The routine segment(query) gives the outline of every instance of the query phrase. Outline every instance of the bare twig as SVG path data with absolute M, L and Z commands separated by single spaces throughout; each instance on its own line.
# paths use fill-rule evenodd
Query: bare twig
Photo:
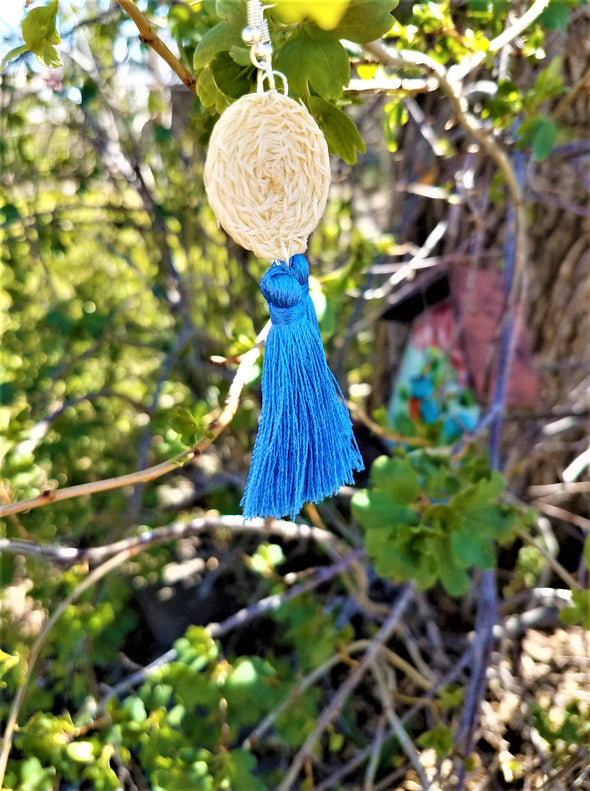
M 472 671 L 461 723 L 455 738 L 456 751 L 466 760 L 472 751 L 479 716 L 479 710 L 487 685 L 487 670 L 490 659 L 494 638 L 494 628 L 498 619 L 498 608 L 495 575 L 491 569 L 482 574 L 480 587 L 474 640 L 472 648 Z M 466 777 L 466 763 L 464 759 L 458 768 L 457 789 L 464 789 Z
M 196 78 L 178 59 L 158 36 L 145 16 L 136 5 L 134 0 L 117 0 L 118 4 L 133 21 L 137 27 L 140 35 L 140 41 L 154 50 L 170 67 L 177 75 L 190 91 L 196 94 Z
M 204 628 L 212 638 L 220 638 L 237 628 L 241 627 L 253 619 L 269 612 L 275 611 L 287 601 L 313 589 L 342 573 L 348 567 L 359 560 L 365 552 L 360 547 L 332 565 L 320 568 L 306 580 L 281 594 L 272 595 L 242 609 L 222 622 L 209 624 Z M 132 674 L 110 689 L 106 697 L 100 702 L 99 711 L 103 710 L 106 703 L 113 697 L 122 695 L 155 673 L 158 669 L 175 660 L 177 656 L 176 649 L 171 649 L 144 668 Z
M 547 498 L 555 496 L 561 496 L 576 493 L 590 493 L 590 481 L 579 481 L 577 482 L 564 483 L 560 482 L 553 484 L 543 484 L 528 486 L 527 493 L 533 498 Z
M 379 764 L 381 752 L 385 737 L 385 730 L 383 717 L 381 718 L 378 725 L 376 735 L 371 750 L 371 755 L 365 776 L 363 787 L 364 791 L 373 791 L 375 778 Z
M 421 697 L 409 711 L 401 719 L 402 724 L 409 722 L 413 719 L 418 711 L 429 705 L 436 694 L 441 688 L 454 682 L 460 675 L 471 660 L 472 654 L 472 646 L 469 646 L 463 655 L 448 673 L 435 683 L 433 687 Z M 340 767 L 321 783 L 314 791 L 326 791 L 338 785 L 344 777 L 352 772 L 366 761 L 371 756 L 372 746 L 370 745 L 357 753 L 349 762 Z M 391 728 L 386 738 L 392 736 L 394 732 Z M 382 787 L 390 788 L 389 783 Z
M 537 501 L 533 505 L 547 515 L 556 518 L 574 525 L 582 530 L 586 532 L 590 532 L 590 519 L 577 514 L 573 514 L 567 510 L 551 504 Z
M 401 590 L 399 597 L 389 616 L 373 639 L 370 647 L 364 656 L 335 694 L 327 708 L 321 714 L 313 731 L 309 736 L 295 757 L 284 779 L 280 785 L 277 791 L 290 791 L 311 751 L 328 726 L 338 714 L 346 700 L 358 685 L 383 645 L 394 631 L 406 608 L 411 598 L 412 590 L 409 585 L 405 585 Z
M 567 109 L 579 95 L 582 91 L 587 90 L 590 86 L 590 68 L 589 68 L 574 87 L 566 94 L 557 107 L 551 114 L 550 118 L 554 121 L 558 121 Z
M 107 558 L 120 552 L 130 549 L 144 550 L 154 545 L 217 529 L 224 529 L 236 533 L 250 532 L 268 536 L 279 535 L 286 540 L 314 540 L 321 544 L 334 545 L 339 540 L 333 534 L 323 529 L 281 520 L 256 518 L 246 521 L 239 515 L 221 515 L 193 519 L 188 522 L 179 522 L 151 530 L 102 546 L 83 548 L 49 545 L 40 545 L 33 542 L 4 539 L 0 539 L 0 551 L 37 556 L 67 564 L 86 562 L 90 564 L 102 562 Z
M 485 61 L 490 54 L 495 54 L 514 41 L 540 16 L 549 4 L 549 0 L 535 0 L 529 8 L 500 34 L 489 42 L 487 50 L 482 50 L 463 62 L 453 67 L 453 77 L 456 79 L 463 79 L 466 75 L 474 70 Z
M 312 671 L 299 682 L 294 687 L 275 709 L 266 715 L 242 744 L 242 748 L 248 749 L 253 745 L 268 731 L 283 712 L 309 688 L 315 684 L 335 666 L 345 661 L 345 657 L 369 647 L 372 641 L 364 639 L 353 642 L 346 646 L 346 654 L 342 653 L 335 654 Z
M 15 503 L 0 506 L 0 518 L 36 508 L 55 502 L 154 480 L 170 472 L 177 470 L 180 464 L 186 464 L 203 453 L 232 421 L 238 408 L 241 391 L 251 376 L 253 367 L 260 354 L 260 349 L 256 347 L 244 354 L 231 385 L 222 411 L 208 427 L 208 435 L 202 439 L 192 448 L 184 451 L 171 459 L 149 468 L 124 475 L 56 490 L 47 490 L 35 497 Z
M 393 732 L 397 737 L 402 748 L 409 760 L 419 778 L 423 791 L 429 791 L 430 784 L 420 761 L 415 745 L 405 729 L 402 722 L 395 712 L 391 702 L 391 694 L 388 688 L 382 673 L 377 662 L 374 662 L 372 666 L 373 674 L 380 689 L 380 697 L 385 713 L 387 719 Z
M 460 124 L 481 146 L 495 163 L 504 176 L 512 201 L 515 215 L 516 233 L 515 272 L 514 282 L 509 301 L 509 307 L 513 308 L 520 292 L 527 256 L 526 216 L 524 206 L 523 194 L 510 159 L 490 130 L 484 128 L 476 117 L 470 113 L 465 99 L 462 95 L 460 83 L 453 79 L 450 71 L 426 54 L 410 50 L 398 50 L 378 42 L 364 45 L 365 50 L 379 62 L 396 69 L 403 68 L 418 69 L 431 75 L 436 78 L 442 91 L 445 93 Z M 546 6 L 548 0 L 536 0 L 544 2 Z
M 78 599 L 80 595 L 91 587 L 108 573 L 132 557 L 137 553 L 138 549 L 127 549 L 110 558 L 91 572 L 60 604 L 51 617 L 44 625 L 30 651 L 25 676 L 13 700 L 3 737 L 2 748 L 0 755 L 0 789 L 2 789 L 14 732 L 18 720 L 18 716 L 34 669 L 43 647 L 51 631 L 65 610 Z
M 582 589 L 577 580 L 562 566 L 551 553 L 546 550 L 541 544 L 519 527 L 515 527 L 514 531 L 519 538 L 524 542 L 534 547 L 544 558 L 555 572 L 565 583 L 572 591 Z

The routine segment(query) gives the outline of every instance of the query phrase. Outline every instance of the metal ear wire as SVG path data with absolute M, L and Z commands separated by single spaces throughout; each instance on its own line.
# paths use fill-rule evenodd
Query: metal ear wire
M 250 47 L 250 61 L 258 68 L 257 91 L 262 93 L 264 89 L 264 81 L 267 80 L 271 90 L 275 90 L 275 76 L 280 77 L 283 82 L 283 94 L 288 95 L 288 85 L 285 75 L 272 69 L 272 56 L 273 50 L 268 23 L 264 15 L 264 10 L 273 6 L 263 6 L 259 0 L 248 0 L 247 7 L 247 26 L 242 31 L 242 39 Z

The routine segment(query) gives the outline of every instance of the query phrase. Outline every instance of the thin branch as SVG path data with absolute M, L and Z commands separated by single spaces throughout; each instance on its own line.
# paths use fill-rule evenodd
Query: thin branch
M 138 29 L 140 41 L 154 50 L 169 66 L 177 75 L 189 90 L 196 94 L 196 78 L 178 59 L 158 36 L 143 13 L 139 9 L 133 0 L 117 0 L 118 4 L 133 21 Z
M 590 519 L 577 514 L 574 514 L 566 510 L 548 503 L 540 502 L 536 501 L 534 506 L 547 515 L 574 525 L 587 533 L 590 533 Z
M 237 628 L 242 627 L 252 619 L 276 610 L 286 602 L 327 582 L 343 572 L 348 567 L 359 560 L 364 554 L 364 550 L 359 548 L 332 565 L 320 568 L 306 580 L 283 593 L 269 596 L 242 609 L 222 622 L 209 624 L 204 628 L 210 636 L 215 639 L 220 638 Z M 98 710 L 102 711 L 108 700 L 115 696 L 120 696 L 144 681 L 162 667 L 176 659 L 177 654 L 175 649 L 171 649 L 144 668 L 132 674 L 110 689 L 108 693 L 99 705 Z
M 527 257 L 527 236 L 526 231 L 527 223 L 523 195 L 510 159 L 499 143 L 495 139 L 490 130 L 485 129 L 477 118 L 470 113 L 465 98 L 461 95 L 459 83 L 453 79 L 449 70 L 426 54 L 410 50 L 398 50 L 378 42 L 364 44 L 364 49 L 379 62 L 394 68 L 416 68 L 428 73 L 437 79 L 441 89 L 446 95 L 460 124 L 481 146 L 495 163 L 504 176 L 512 200 L 515 217 L 516 233 L 515 272 L 513 287 L 508 301 L 510 310 L 515 306 L 520 293 Z M 546 4 L 547 0 L 541 0 Z
M 405 585 L 401 590 L 398 599 L 389 616 L 385 621 L 373 639 L 370 647 L 364 656 L 335 694 L 329 705 L 321 714 L 313 731 L 309 736 L 295 757 L 284 779 L 278 788 L 278 791 L 289 791 L 296 781 L 297 777 L 310 753 L 325 730 L 338 714 L 348 697 L 353 693 L 380 650 L 382 645 L 387 641 L 395 629 L 405 610 L 412 596 L 412 590 L 410 585 Z
M 576 493 L 586 493 L 590 492 L 590 481 L 583 481 L 579 482 L 572 482 L 564 483 L 560 482 L 553 484 L 543 484 L 528 486 L 527 493 L 533 498 L 546 498 L 556 496 L 561 496 Z
M 372 671 L 381 692 L 380 698 L 388 721 L 393 732 L 397 737 L 402 748 L 409 760 L 419 778 L 423 791 L 429 791 L 430 784 L 421 763 L 416 747 L 404 727 L 402 722 L 396 714 L 392 706 L 390 690 L 388 689 L 377 662 L 373 662 Z
M 472 647 L 472 670 L 460 727 L 455 736 L 455 750 L 464 758 L 459 767 L 456 788 L 463 791 L 466 778 L 466 760 L 472 751 L 475 733 L 479 718 L 480 707 L 487 685 L 487 672 L 494 640 L 494 628 L 498 619 L 498 609 L 495 574 L 489 570 L 482 574 L 481 582 L 478 594 L 479 598 L 475 628 L 475 635 Z
M 146 469 L 120 476 L 55 490 L 47 490 L 35 497 L 12 504 L 0 506 L 0 518 L 47 505 L 51 503 L 104 491 L 111 490 L 153 480 L 178 469 L 179 465 L 188 463 L 203 453 L 232 421 L 237 411 L 242 390 L 251 377 L 253 367 L 260 354 L 260 348 L 254 347 L 244 355 L 230 386 L 223 410 L 208 428 L 208 435 L 200 440 L 193 448 L 184 451 L 171 459 Z
M 549 0 L 535 0 L 529 8 L 500 34 L 489 42 L 487 50 L 478 52 L 463 63 L 458 64 L 452 68 L 453 77 L 458 80 L 464 79 L 465 76 L 483 63 L 490 54 L 495 54 L 518 38 L 543 12 L 549 4 Z
M 581 590 L 581 586 L 578 582 L 556 559 L 553 555 L 549 552 L 532 537 L 519 527 L 514 527 L 515 534 L 524 542 L 535 548 L 544 558 L 555 572 L 565 583 L 572 591 Z
M 45 624 L 34 643 L 29 654 L 25 676 L 12 703 L 7 723 L 5 727 L 0 755 L 0 789 L 2 789 L 12 742 L 12 738 L 16 727 L 20 710 L 34 669 L 43 647 L 51 631 L 65 610 L 78 599 L 80 595 L 91 587 L 108 573 L 135 555 L 137 551 L 136 549 L 127 549 L 109 559 L 92 571 L 60 604 L 51 617 Z
M 448 673 L 437 681 L 431 689 L 423 695 L 407 713 L 401 719 L 402 725 L 411 721 L 420 710 L 429 705 L 440 689 L 454 682 L 460 675 L 470 662 L 472 654 L 472 646 L 468 646 L 463 655 Z M 370 745 L 357 753 L 350 761 L 336 771 L 328 778 L 318 785 L 315 791 L 327 791 L 340 783 L 344 777 L 353 771 L 371 756 L 372 746 Z M 391 729 L 385 738 L 389 738 L 395 733 Z
M 142 551 L 154 545 L 217 529 L 229 530 L 233 533 L 249 532 L 264 535 L 279 535 L 286 540 L 314 540 L 321 544 L 334 545 L 339 540 L 332 533 L 318 528 L 286 521 L 271 519 L 252 519 L 247 521 L 240 515 L 219 516 L 199 518 L 186 522 L 180 522 L 144 532 L 113 543 L 97 547 L 83 548 L 49 545 L 40 545 L 33 542 L 4 539 L 0 539 L 0 552 L 8 552 L 36 556 L 67 564 L 73 564 L 84 562 L 91 564 L 102 562 L 109 557 L 124 551 L 132 549 Z
M 249 749 L 258 742 L 263 735 L 269 730 L 281 714 L 309 688 L 316 683 L 334 667 L 343 662 L 352 654 L 368 648 L 371 644 L 371 640 L 363 639 L 354 642 L 346 646 L 345 652 L 338 652 L 316 668 L 295 685 L 277 707 L 264 717 L 252 732 L 240 746 L 245 749 Z
M 590 67 L 578 82 L 566 95 L 560 102 L 555 110 L 551 113 L 550 118 L 554 121 L 558 121 L 567 109 L 579 95 L 583 91 L 587 90 L 590 86 Z
M 385 738 L 385 724 L 382 717 L 377 725 L 377 732 L 371 750 L 371 757 L 365 775 L 363 789 L 365 791 L 373 791 L 374 787 L 374 782 L 377 772 L 381 755 L 381 751 Z

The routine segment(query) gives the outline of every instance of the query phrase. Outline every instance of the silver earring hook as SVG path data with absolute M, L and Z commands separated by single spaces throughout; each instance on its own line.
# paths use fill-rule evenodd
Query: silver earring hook
M 263 6 L 259 0 L 248 0 L 247 7 L 247 17 L 248 23 L 242 32 L 242 39 L 249 47 L 250 60 L 258 70 L 257 81 L 257 92 L 263 92 L 266 79 L 270 90 L 276 90 L 275 76 L 282 80 L 284 94 L 288 96 L 288 84 L 286 76 L 280 72 L 273 70 L 272 65 L 272 58 L 273 50 L 268 23 L 264 15 L 265 9 L 273 7 L 269 5 Z

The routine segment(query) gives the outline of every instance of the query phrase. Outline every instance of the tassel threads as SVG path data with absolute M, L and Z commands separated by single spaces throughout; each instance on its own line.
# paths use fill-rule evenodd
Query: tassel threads
M 353 433 L 350 418 L 339 387 L 326 362 L 315 311 L 308 292 L 309 265 L 303 255 L 291 258 L 292 267 L 283 262 L 273 265 L 261 279 L 261 290 L 269 306 L 272 325 L 266 342 L 262 380 L 262 408 L 260 422 L 242 505 L 245 518 L 296 516 L 305 502 L 315 502 L 335 493 L 343 484 L 352 483 L 354 470 L 363 470 L 363 462 Z

